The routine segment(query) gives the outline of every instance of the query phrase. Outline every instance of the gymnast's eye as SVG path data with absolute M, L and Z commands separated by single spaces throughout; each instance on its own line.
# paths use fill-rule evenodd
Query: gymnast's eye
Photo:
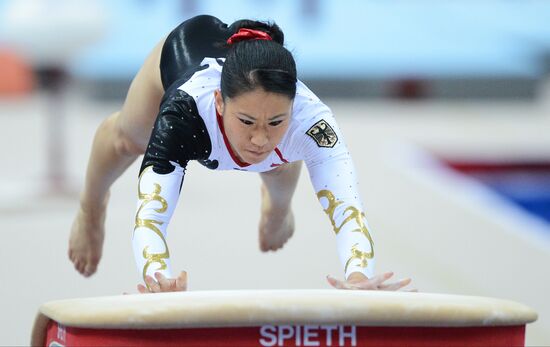
M 239 119 L 243 124 L 247 125 L 251 125 L 254 123 L 248 120 L 246 120 L 239 118 Z
M 278 121 L 274 121 L 269 123 L 270 126 L 276 126 L 282 123 L 284 121 L 280 120 Z

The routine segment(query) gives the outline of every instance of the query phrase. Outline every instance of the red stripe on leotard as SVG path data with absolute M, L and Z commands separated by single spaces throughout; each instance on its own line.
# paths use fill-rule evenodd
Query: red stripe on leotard
M 246 167 L 251 165 L 251 164 L 241 161 L 236 155 L 233 151 L 230 144 L 225 132 L 223 124 L 223 120 L 220 114 L 219 114 L 216 109 L 216 114 L 218 125 L 222 134 L 224 141 L 224 142 L 229 153 L 234 162 L 241 167 Z
M 279 157 L 282 162 L 284 163 L 288 163 L 288 162 L 283 156 L 279 149 L 277 147 L 274 149 L 276 153 Z

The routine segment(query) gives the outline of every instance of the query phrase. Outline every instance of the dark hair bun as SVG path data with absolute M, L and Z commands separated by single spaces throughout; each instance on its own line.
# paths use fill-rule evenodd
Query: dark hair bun
M 291 99 L 295 98 L 297 78 L 296 65 L 293 56 L 284 46 L 284 34 L 277 24 L 250 20 L 241 20 L 232 24 L 227 30 L 233 34 L 243 28 L 261 31 L 270 35 L 272 40 L 251 39 L 239 41 L 229 46 L 226 59 L 223 65 L 220 85 L 222 97 L 233 98 L 244 93 L 260 88 L 266 91 L 284 95 Z
M 243 19 L 245 20 L 239 20 L 230 25 L 229 31 L 232 33 L 236 33 L 240 28 L 246 28 L 255 30 L 259 30 L 267 33 L 271 36 L 272 40 L 282 45 L 284 44 L 284 34 L 278 25 L 273 22 L 265 22 L 259 21 L 249 20 Z

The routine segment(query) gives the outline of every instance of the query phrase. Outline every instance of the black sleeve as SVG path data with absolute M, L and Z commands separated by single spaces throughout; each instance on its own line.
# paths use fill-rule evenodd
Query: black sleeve
M 184 74 L 199 65 L 202 60 L 206 57 L 210 57 L 217 58 L 226 56 L 227 48 L 226 41 L 234 30 L 217 18 L 209 15 L 199 15 L 191 18 L 183 22 L 170 33 L 165 41 L 162 49 L 160 65 L 161 77 L 162 83 L 165 90 Z
M 174 170 L 174 165 L 169 162 L 178 163 L 184 170 L 189 160 L 203 160 L 208 158 L 211 152 L 211 142 L 204 122 L 198 111 L 194 99 L 185 92 L 172 87 L 164 96 L 140 169 L 140 173 L 149 166 L 153 166 L 154 173 L 167 174 Z

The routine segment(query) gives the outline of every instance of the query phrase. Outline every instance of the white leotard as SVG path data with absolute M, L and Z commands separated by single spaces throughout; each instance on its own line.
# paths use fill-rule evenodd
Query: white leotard
M 140 171 L 138 208 L 133 236 L 133 248 L 139 272 L 144 276 L 159 271 L 168 277 L 172 277 L 168 248 L 166 241 L 167 229 L 178 198 L 188 160 L 197 160 L 208 168 L 216 170 L 236 170 L 258 172 L 267 172 L 284 163 L 304 160 L 315 191 L 336 235 L 337 250 L 346 279 L 352 272 L 360 272 L 371 278 L 374 271 L 374 255 L 373 242 L 358 192 L 354 166 L 340 130 L 329 108 L 324 104 L 301 82 L 297 81 L 297 90 L 288 130 L 274 151 L 262 162 L 250 165 L 240 162 L 226 142 L 223 126 L 216 112 L 214 100 L 214 91 L 220 88 L 220 79 L 224 59 L 205 58 L 198 69 L 166 92 Z

